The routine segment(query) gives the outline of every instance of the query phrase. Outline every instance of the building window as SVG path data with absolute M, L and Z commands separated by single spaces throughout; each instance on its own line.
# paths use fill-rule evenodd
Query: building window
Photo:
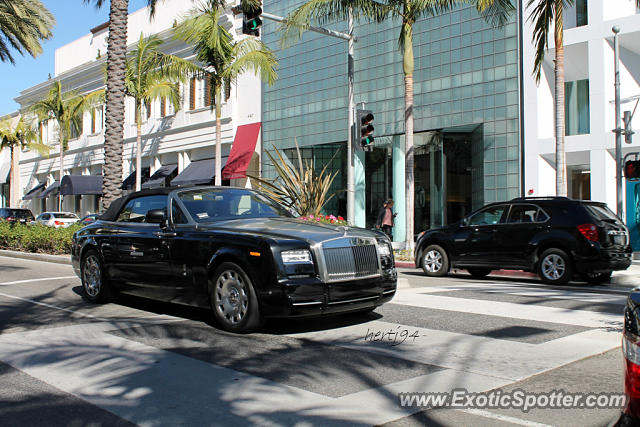
M 194 110 L 206 107 L 210 107 L 212 104 L 211 91 L 210 86 L 209 79 L 200 79 L 192 78 L 190 81 L 190 104 L 189 109 Z
M 587 0 L 576 0 L 575 7 L 576 5 L 576 27 L 588 25 L 588 15 Z
M 590 133 L 589 79 L 585 79 L 565 83 L 565 135 L 569 136 L 573 135 L 586 134 Z
M 165 118 L 163 117 L 171 116 L 175 114 L 174 106 L 173 105 L 170 101 L 165 98 L 161 98 L 160 101 L 160 117 Z
M 103 129 L 103 123 L 104 117 L 103 110 L 103 106 L 99 106 L 91 110 L 91 134 L 95 134 L 100 133 Z
M 568 193 L 571 198 L 579 200 L 590 200 L 591 196 L 590 191 L 590 170 L 588 165 L 579 165 L 577 166 L 568 166 L 567 169 L 569 178 L 568 185 Z
M 80 119 L 78 124 L 71 122 L 70 127 L 69 138 L 70 140 L 77 139 L 82 135 L 83 131 L 83 121 L 84 120 Z

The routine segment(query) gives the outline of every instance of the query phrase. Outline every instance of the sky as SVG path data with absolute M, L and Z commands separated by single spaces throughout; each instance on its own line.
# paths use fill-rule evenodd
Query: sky
M 87 5 L 81 0 L 41 0 L 44 4 L 56 18 L 56 24 L 53 30 L 53 37 L 42 44 L 43 52 L 35 59 L 28 55 L 22 56 L 14 50 L 10 51 L 15 58 L 15 66 L 8 62 L 0 62 L 0 116 L 18 111 L 19 105 L 14 100 L 20 92 L 38 84 L 48 79 L 49 74 L 54 75 L 54 66 L 55 50 L 60 47 L 89 33 L 90 29 L 108 21 L 109 5 L 108 0 L 102 9 L 98 10 L 91 4 Z M 147 0 L 129 0 L 129 9 L 130 13 L 147 5 Z

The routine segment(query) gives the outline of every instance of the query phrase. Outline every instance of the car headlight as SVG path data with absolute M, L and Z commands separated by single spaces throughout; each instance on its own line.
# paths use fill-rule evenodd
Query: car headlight
M 311 254 L 309 250 L 304 249 L 302 250 L 293 250 L 285 251 L 281 252 L 281 257 L 284 264 L 312 264 L 313 262 Z
M 378 242 L 377 248 L 378 252 L 381 257 L 389 257 L 391 254 L 390 248 L 388 244 L 384 242 Z

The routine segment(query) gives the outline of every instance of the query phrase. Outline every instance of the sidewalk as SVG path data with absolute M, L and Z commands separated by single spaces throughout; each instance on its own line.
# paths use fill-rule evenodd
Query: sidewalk
M 49 262 L 63 264 L 71 264 L 71 255 L 54 255 L 35 253 L 23 252 L 7 250 L 0 250 L 0 256 L 4 256 L 9 257 Z

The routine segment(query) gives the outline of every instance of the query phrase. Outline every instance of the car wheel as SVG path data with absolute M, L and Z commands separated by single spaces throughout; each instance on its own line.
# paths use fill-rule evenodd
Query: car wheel
M 421 266 L 426 275 L 434 277 L 440 277 L 446 275 L 449 270 L 449 264 L 448 257 L 444 249 L 438 245 L 430 245 L 424 250 L 421 262 Z
M 210 299 L 215 318 L 222 328 L 229 331 L 243 333 L 250 332 L 260 327 L 262 322 L 260 316 L 258 302 L 251 279 L 240 266 L 231 262 L 225 262 L 218 267 L 212 277 L 210 287 Z
M 468 268 L 467 270 L 472 277 L 478 279 L 486 277 L 487 275 L 491 273 L 492 269 L 482 268 Z
M 101 303 L 106 302 L 111 299 L 110 286 L 105 276 L 102 262 L 98 254 L 95 250 L 88 250 L 83 258 L 81 265 L 81 279 L 85 297 L 91 302 L 96 303 Z
M 597 285 L 602 283 L 607 282 L 611 279 L 612 271 L 607 271 L 609 272 L 599 273 L 587 273 L 584 275 L 586 280 L 588 283 Z
M 573 272 L 573 266 L 570 258 L 563 250 L 552 248 L 544 251 L 541 256 L 538 265 L 538 274 L 544 283 L 556 285 L 560 284 L 560 285 L 568 283 L 572 276 Z

